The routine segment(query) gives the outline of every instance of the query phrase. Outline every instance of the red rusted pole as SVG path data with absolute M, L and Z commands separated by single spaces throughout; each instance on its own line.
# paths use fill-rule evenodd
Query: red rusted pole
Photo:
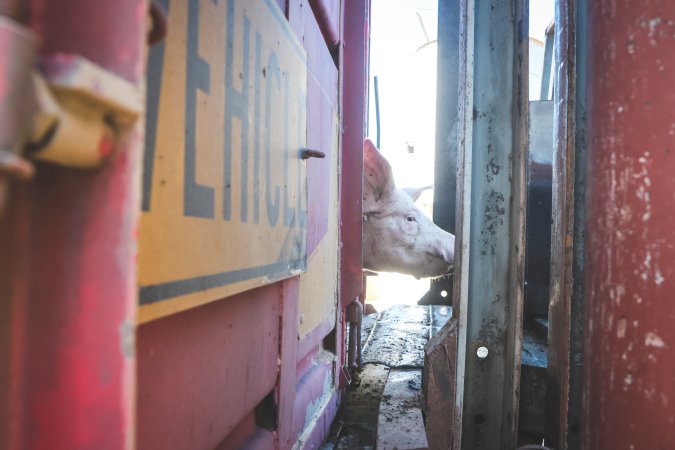
M 346 0 L 343 4 L 342 36 L 343 40 L 340 61 L 340 69 L 343 75 L 341 92 L 342 114 L 340 199 L 340 228 L 341 262 L 340 295 L 341 312 L 339 324 L 341 334 L 345 334 L 345 308 L 359 296 L 363 286 L 362 263 L 362 190 L 363 168 L 363 143 L 365 136 L 365 125 L 368 79 L 369 9 L 371 0 Z M 344 352 L 342 341 L 338 339 L 338 352 L 343 358 Z M 340 379 L 342 386 L 346 381 L 343 373 Z
M 589 150 L 586 289 L 586 334 L 585 338 L 583 448 L 590 450 L 613 449 L 675 449 L 675 275 L 675 89 L 675 2 L 663 0 L 623 1 L 588 1 L 589 46 L 587 83 L 589 107 L 588 146 Z
M 135 381 L 134 332 L 135 328 L 137 224 L 140 209 L 139 188 L 142 141 L 142 120 L 124 139 L 118 154 L 104 167 L 94 170 L 73 170 L 51 165 L 38 165 L 34 180 L 13 190 L 7 214 L 0 223 L 0 315 L 6 313 L 2 320 L 0 362 L 0 386 L 7 397 L 7 415 L 0 414 L 0 448 L 13 450 L 26 449 L 126 449 L 134 446 L 134 401 Z M 39 36 L 40 54 L 69 53 L 79 55 L 134 83 L 142 84 L 145 58 L 144 51 L 148 3 L 142 0 L 31 0 L 29 26 Z

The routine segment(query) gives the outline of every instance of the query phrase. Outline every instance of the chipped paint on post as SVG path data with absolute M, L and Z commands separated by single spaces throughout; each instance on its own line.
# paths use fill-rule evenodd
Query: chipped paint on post
M 461 444 L 461 449 L 515 448 L 517 439 L 518 407 L 522 321 L 525 231 L 527 118 L 528 112 L 527 77 L 527 3 L 496 0 L 485 2 L 467 0 L 461 3 L 460 84 L 460 116 L 458 174 L 458 258 L 453 306 L 459 313 L 458 355 L 455 402 L 462 411 L 455 411 L 454 446 Z M 476 352 L 482 347 L 488 348 L 488 356 L 482 359 Z
M 675 206 L 675 158 L 673 145 L 675 134 L 675 92 L 672 87 L 675 71 L 675 3 L 655 0 L 640 2 L 589 2 L 582 14 L 588 14 L 588 168 L 587 246 L 586 261 L 586 329 L 582 440 L 584 449 L 675 448 L 675 385 L 672 381 L 675 365 L 672 349 L 675 338 L 675 305 L 672 300 L 675 287 L 675 228 L 672 223 Z

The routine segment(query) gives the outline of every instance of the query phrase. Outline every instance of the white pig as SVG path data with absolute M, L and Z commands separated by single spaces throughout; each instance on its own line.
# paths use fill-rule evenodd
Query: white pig
M 455 237 L 437 226 L 413 204 L 425 188 L 414 190 L 405 190 L 396 188 L 390 165 L 371 141 L 367 138 L 364 143 L 363 227 L 363 268 L 374 271 L 395 272 L 413 275 L 417 278 L 441 276 L 450 272 L 453 266 Z

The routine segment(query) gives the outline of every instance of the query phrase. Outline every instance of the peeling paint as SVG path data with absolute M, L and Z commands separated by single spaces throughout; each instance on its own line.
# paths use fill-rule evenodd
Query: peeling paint
M 617 337 L 621 339 L 625 338 L 627 323 L 627 322 L 626 318 L 621 318 L 617 323 Z
M 664 348 L 665 344 L 661 337 L 652 332 L 647 332 L 645 336 L 645 345 L 660 348 Z
M 129 318 L 125 318 L 121 324 L 119 328 L 120 336 L 120 346 L 122 354 L 127 358 L 134 358 L 135 340 L 135 329 L 134 322 Z

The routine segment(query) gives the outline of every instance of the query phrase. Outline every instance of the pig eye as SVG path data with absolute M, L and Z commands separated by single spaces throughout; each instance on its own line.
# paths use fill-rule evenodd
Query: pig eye
M 416 220 L 414 216 L 415 215 L 407 215 L 405 218 L 406 221 L 409 222 L 414 222 Z

